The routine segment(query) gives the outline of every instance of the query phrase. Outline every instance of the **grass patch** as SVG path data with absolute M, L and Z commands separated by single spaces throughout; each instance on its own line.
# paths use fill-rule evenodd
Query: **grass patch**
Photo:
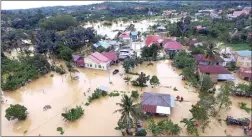
M 236 51 L 241 50 L 251 50 L 251 46 L 247 43 L 241 43 L 237 44 L 226 44 L 227 46 L 232 48 L 232 49 Z

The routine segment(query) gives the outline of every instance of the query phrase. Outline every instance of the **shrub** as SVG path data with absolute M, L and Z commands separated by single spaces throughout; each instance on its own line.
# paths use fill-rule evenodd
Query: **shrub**
M 108 95 L 111 97 L 119 96 L 121 95 L 117 92 L 119 91 L 116 91 L 112 92 Z
M 139 96 L 139 94 L 137 90 L 131 92 L 131 97 L 135 99 L 137 99 Z
M 102 96 L 107 96 L 108 95 L 106 91 L 101 90 L 97 88 L 97 90 L 96 88 L 93 94 L 92 92 L 92 96 L 89 96 L 88 99 L 89 103 L 93 102 L 91 101 L 97 99 L 98 99 Z
M 64 117 L 66 120 L 73 121 L 74 121 L 80 118 L 84 113 L 84 109 L 80 106 L 76 106 L 76 108 L 73 108 L 69 110 L 66 110 L 66 112 L 61 114 L 63 118 Z
M 55 72 L 61 74 L 61 75 L 66 73 L 62 65 L 59 66 L 61 67 L 55 66 Z
M 57 131 L 59 131 L 62 136 L 64 133 L 63 128 L 61 127 L 57 127 Z
M 10 120 L 18 119 L 19 121 L 21 120 L 25 120 L 27 117 L 28 112 L 27 114 L 27 108 L 24 106 L 18 104 L 14 105 L 11 104 L 9 108 L 6 109 L 6 113 L 5 118 L 6 116 L 7 120 L 11 121 Z
M 141 129 L 141 130 L 136 132 L 135 136 L 146 136 L 147 134 L 146 130 L 145 129 Z

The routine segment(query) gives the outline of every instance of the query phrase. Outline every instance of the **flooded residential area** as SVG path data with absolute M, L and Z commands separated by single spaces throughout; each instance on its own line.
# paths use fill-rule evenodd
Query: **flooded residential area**
M 124 21 L 117 18 L 115 22 L 101 21 L 88 21 L 92 16 L 85 17 L 84 21 L 78 25 L 62 29 L 56 28 L 54 32 L 46 25 L 46 19 L 51 19 L 53 15 L 49 14 L 38 26 L 41 30 L 34 28 L 22 28 L 25 35 L 35 35 L 31 36 L 21 36 L 19 30 L 14 30 L 19 27 L 9 23 L 16 20 L 4 20 L 4 34 L 1 61 L 2 59 L 1 82 L 3 91 L 1 91 L 1 135 L 6 136 L 131 136 L 165 136 L 169 135 L 190 136 L 252 136 L 252 129 L 251 114 L 252 110 L 251 71 L 251 48 L 249 44 L 251 30 L 245 33 L 242 29 L 238 31 L 246 36 L 246 40 L 241 39 L 236 46 L 247 45 L 242 47 L 237 47 L 232 43 L 224 42 L 225 47 L 215 46 L 222 41 L 209 34 L 197 30 L 200 24 L 207 19 L 214 20 L 208 16 L 215 14 L 220 16 L 220 10 L 231 14 L 236 11 L 228 12 L 234 5 L 227 5 L 224 9 L 225 3 L 221 7 L 198 14 L 193 11 L 187 9 L 173 7 L 166 9 L 164 5 L 160 16 L 158 10 L 141 11 L 146 6 L 159 6 L 158 2 L 152 5 L 154 3 L 145 4 L 130 2 L 131 6 L 125 8 L 133 9 L 147 17 L 130 21 Z M 102 18 L 109 12 L 121 7 L 123 2 L 104 2 L 97 4 L 83 6 L 84 11 L 99 15 L 103 13 Z M 68 13 L 79 21 L 84 17 L 76 13 L 78 9 L 54 7 L 57 14 L 63 14 Z M 234 7 L 245 13 L 241 18 L 246 21 L 251 19 L 251 7 L 238 3 L 239 7 Z M 21 41 L 21 47 L 11 43 L 21 37 L 31 39 L 28 44 Z M 188 27 L 188 34 L 175 34 L 176 27 Z M 25 114 L 21 114 L 21 108 L 13 108 L 16 103 L 26 108 Z M 77 105 L 83 109 L 81 116 L 77 116 Z M 9 10 L 5 11 L 1 16 L 7 16 Z M 18 17 L 15 12 L 9 12 L 14 14 L 10 18 Z M 12 34 L 16 39 L 11 38 L 12 29 L 16 32 Z M 142 113 L 149 118 L 139 117 Z M 123 10 L 117 10 L 121 12 L 120 16 L 124 16 Z M 168 119 L 172 124 L 164 124 Z M 45 11 L 39 11 L 42 17 Z M 226 48 L 231 48 L 228 55 Z M 31 75 L 21 70 L 26 69 Z M 135 90 L 139 96 L 134 97 Z M 177 125 L 178 131 L 173 130 Z M 12 28 L 11 32 L 5 28 Z M 119 108 L 124 110 L 116 112 Z M 100 92 L 98 97 L 93 97 Z M 135 106 L 140 106 L 137 111 Z M 109 22 L 111 25 L 103 25 Z M 140 120 L 143 124 L 138 125 Z M 113 16 L 118 14 L 112 12 Z M 32 30 L 34 34 L 27 31 Z M 57 43 L 57 39 L 62 39 Z M 114 93 L 120 94 L 113 96 Z

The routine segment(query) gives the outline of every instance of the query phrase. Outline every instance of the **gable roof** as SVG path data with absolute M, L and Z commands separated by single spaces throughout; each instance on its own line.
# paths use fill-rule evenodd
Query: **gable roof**
M 154 93 L 150 93 L 144 92 L 143 97 L 141 100 L 141 105 L 154 106 L 159 106 L 170 107 L 174 107 L 174 101 L 173 97 L 169 94 Z
M 76 55 L 72 55 L 72 57 L 75 62 L 79 59 L 83 57 Z
M 150 44 L 155 43 L 159 45 L 159 43 L 163 41 L 163 39 L 158 35 L 151 35 L 147 37 L 145 42 L 146 44 L 146 46 L 150 46 Z
M 170 41 L 172 42 L 167 42 L 164 46 L 163 45 L 164 49 L 175 50 L 179 50 L 183 49 L 183 45 L 176 41 Z
M 198 62 L 224 62 L 224 61 L 221 57 L 217 56 L 214 58 L 206 58 L 205 55 L 201 54 L 196 54 L 198 55 L 193 55 L 193 58 Z
M 198 67 L 199 71 L 204 73 L 219 74 L 231 74 L 227 69 L 222 66 L 218 65 L 198 65 Z
M 98 52 L 96 52 L 91 54 L 87 57 L 90 59 L 95 62 L 99 64 L 100 63 L 106 63 L 110 61 L 112 61 L 100 53 Z
M 109 59 L 115 61 L 119 60 L 118 59 L 116 52 L 102 52 L 102 56 L 103 55 Z
M 250 56 L 251 58 L 252 51 L 246 50 L 239 50 L 241 51 L 236 51 L 239 56 Z
M 125 38 L 130 38 L 130 35 L 127 33 L 125 32 L 119 35 L 121 36 L 118 37 Z
M 233 16 L 237 17 L 243 14 L 247 15 L 247 13 L 248 15 L 250 11 L 248 10 L 242 10 L 240 11 L 235 11 L 233 12 Z

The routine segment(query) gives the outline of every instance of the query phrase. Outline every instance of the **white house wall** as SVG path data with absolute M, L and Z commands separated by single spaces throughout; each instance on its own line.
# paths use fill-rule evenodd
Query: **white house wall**
M 95 62 L 88 58 L 85 58 L 85 67 L 87 68 L 98 69 L 103 70 L 107 70 L 107 69 L 110 64 L 110 62 L 106 63 L 101 63 L 99 64 Z

